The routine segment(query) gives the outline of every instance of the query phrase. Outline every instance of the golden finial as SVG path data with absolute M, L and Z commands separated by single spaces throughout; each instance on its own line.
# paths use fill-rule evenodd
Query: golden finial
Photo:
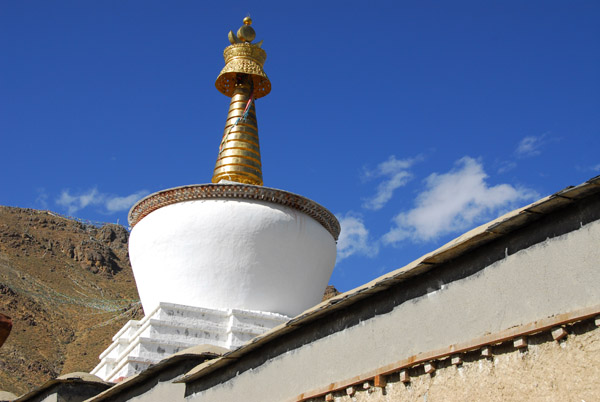
M 218 90 L 227 96 L 231 97 L 233 93 L 233 88 L 238 74 L 247 74 L 251 76 L 254 86 L 254 94 L 256 99 L 267 95 L 271 89 L 271 84 L 263 68 L 267 56 L 265 51 L 261 48 L 262 44 L 262 40 L 258 43 L 254 44 L 250 42 L 255 39 L 256 34 L 254 30 L 251 26 L 253 20 L 249 17 L 245 17 L 243 20 L 244 25 L 238 29 L 237 36 L 231 30 L 228 35 L 231 45 L 224 50 L 225 66 L 219 75 L 215 84 Z
M 249 43 L 253 41 L 255 38 L 256 34 L 254 30 L 250 25 L 251 24 L 246 24 L 242 26 L 241 26 L 237 32 L 237 36 L 240 41 Z
M 242 43 L 248 43 L 252 42 L 255 38 L 256 34 L 254 30 L 251 26 L 253 20 L 248 16 L 243 19 L 243 24 L 238 30 L 236 35 L 233 34 L 233 30 L 229 32 L 228 37 L 231 44 Z M 260 47 L 263 41 L 256 46 Z
M 271 84 L 263 68 L 267 53 L 261 48 L 262 41 L 256 44 L 251 43 L 255 38 L 256 34 L 251 25 L 253 20 L 248 16 L 243 19 L 243 24 L 235 36 L 231 30 L 228 35 L 231 45 L 224 50 L 225 66 L 217 78 L 215 85 L 220 92 L 231 98 L 229 110 L 216 164 L 213 175 L 212 182 L 217 183 L 224 180 L 256 185 L 263 185 L 262 170 L 255 106 L 255 100 L 267 95 L 271 89 Z

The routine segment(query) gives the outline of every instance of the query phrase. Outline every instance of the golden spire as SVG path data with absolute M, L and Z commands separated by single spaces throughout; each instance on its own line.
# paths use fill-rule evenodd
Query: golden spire
M 259 185 L 263 184 L 258 132 L 254 100 L 267 95 L 271 89 L 271 84 L 263 69 L 266 58 L 266 53 L 261 47 L 262 41 L 256 44 L 252 44 L 256 34 L 251 26 L 252 22 L 251 17 L 245 17 L 242 25 L 235 36 L 231 30 L 228 36 L 231 45 L 224 50 L 225 66 L 217 78 L 215 85 L 220 92 L 231 98 L 229 110 L 212 180 L 213 184 L 225 180 L 248 184 Z

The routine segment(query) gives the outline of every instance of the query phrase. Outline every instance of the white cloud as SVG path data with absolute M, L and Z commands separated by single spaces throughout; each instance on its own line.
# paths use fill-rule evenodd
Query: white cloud
M 120 197 L 116 196 L 111 198 L 106 199 L 105 203 L 106 209 L 110 212 L 116 212 L 120 211 L 127 210 L 136 202 L 149 193 L 144 190 L 135 193 L 128 196 Z
M 105 212 L 111 213 L 126 210 L 130 207 L 139 199 L 149 193 L 144 190 L 127 196 L 122 197 L 101 193 L 95 187 L 85 192 L 73 195 L 69 189 L 63 190 L 60 196 L 56 201 L 57 204 L 67 209 L 68 214 L 73 214 L 80 210 L 90 206 L 101 206 L 106 210 Z
M 516 155 L 522 157 L 535 156 L 541 154 L 541 148 L 544 143 L 544 139 L 545 135 L 540 136 L 527 136 L 522 139 L 519 143 L 518 147 L 515 151 Z
M 340 215 L 337 217 L 341 226 L 341 230 L 337 245 L 337 260 L 338 262 L 354 254 L 374 256 L 379 252 L 378 245 L 371 240 L 368 229 L 365 226 L 361 217 L 348 212 L 346 215 Z
M 600 172 L 600 164 L 596 165 L 591 168 L 591 170 L 596 172 Z
M 417 197 L 416 206 L 409 211 L 398 214 L 393 219 L 394 224 L 391 230 L 383 236 L 382 240 L 384 244 L 394 245 L 407 238 L 413 241 L 426 241 L 435 239 L 442 235 L 465 230 L 482 221 L 492 218 L 500 212 L 517 207 L 516 203 L 536 198 L 537 194 L 533 191 L 525 188 L 516 188 L 508 184 L 489 186 L 486 182 L 487 176 L 483 169 L 481 163 L 470 157 L 464 157 L 456 162 L 455 168 L 448 173 L 440 174 L 431 174 L 426 180 L 426 190 Z
M 366 178 L 385 177 L 383 181 L 379 183 L 376 194 L 372 197 L 366 200 L 363 204 L 364 208 L 372 210 L 379 210 L 392 198 L 393 194 L 396 189 L 405 185 L 412 178 L 412 174 L 408 170 L 419 158 L 397 160 L 393 154 L 385 161 L 379 164 L 374 171 L 368 171 L 364 174 Z
M 103 196 L 99 194 L 97 188 L 92 188 L 86 192 L 76 195 L 72 195 L 69 189 L 63 190 L 60 197 L 56 202 L 57 204 L 66 208 L 69 214 L 72 214 L 90 205 L 96 205 L 102 203 L 102 198 Z
M 501 163 L 500 166 L 497 171 L 499 173 L 497 174 L 502 174 L 512 170 L 516 168 L 517 167 L 517 163 L 513 161 L 505 161 Z
M 48 204 L 47 199 L 48 201 L 48 196 L 44 188 L 37 188 L 36 191 L 38 192 L 38 196 L 35 201 L 38 206 L 44 209 L 48 209 Z

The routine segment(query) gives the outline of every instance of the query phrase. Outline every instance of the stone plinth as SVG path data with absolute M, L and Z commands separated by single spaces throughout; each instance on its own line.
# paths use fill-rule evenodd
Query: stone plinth
M 224 310 L 200 308 L 160 302 L 156 309 L 141 320 L 130 320 L 113 338 L 113 343 L 100 355 L 101 363 L 90 372 L 107 381 L 114 381 L 122 377 L 128 377 L 138 373 L 167 357 L 184 349 L 201 344 L 208 344 L 230 349 L 235 349 L 251 339 L 290 319 L 280 314 L 231 309 Z

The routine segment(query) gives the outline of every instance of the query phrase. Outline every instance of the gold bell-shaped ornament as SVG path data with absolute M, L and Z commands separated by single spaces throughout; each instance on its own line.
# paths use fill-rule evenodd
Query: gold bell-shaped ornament
M 271 90 L 271 84 L 263 68 L 267 56 L 265 51 L 261 48 L 262 41 L 256 44 L 251 43 L 254 39 L 256 35 L 254 30 L 251 25 L 253 20 L 249 17 L 243 19 L 244 24 L 237 32 L 235 36 L 231 30 L 228 36 L 231 43 L 224 51 L 225 66 L 220 73 L 216 81 L 215 85 L 218 90 L 225 95 L 231 97 L 233 93 L 238 74 L 246 74 L 250 76 L 253 82 L 254 98 L 257 99 L 267 95 Z

